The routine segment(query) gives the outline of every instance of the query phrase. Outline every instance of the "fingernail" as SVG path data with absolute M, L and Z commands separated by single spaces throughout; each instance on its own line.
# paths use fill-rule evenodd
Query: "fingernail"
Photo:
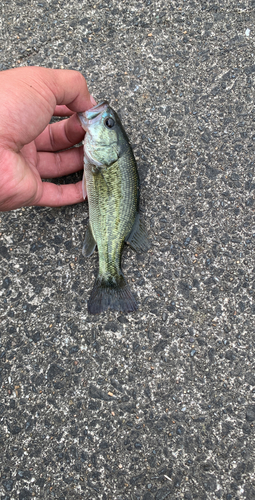
M 97 105 L 97 103 L 93 96 L 91 94 L 90 96 L 90 100 L 93 106 Z

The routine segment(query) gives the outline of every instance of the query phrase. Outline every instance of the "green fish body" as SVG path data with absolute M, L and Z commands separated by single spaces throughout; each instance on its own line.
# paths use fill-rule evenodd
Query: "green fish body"
M 137 304 L 123 275 L 121 268 L 121 256 L 123 248 L 125 242 L 137 251 L 146 251 L 150 246 L 147 237 L 145 228 L 140 219 L 138 211 L 139 199 L 139 181 L 136 163 L 130 143 L 117 114 L 105 101 L 86 112 L 78 115 L 86 133 L 84 141 L 84 195 L 86 186 L 89 208 L 89 224 L 85 237 L 83 248 L 83 254 L 87 257 L 91 255 L 97 245 L 99 258 L 99 271 L 88 304 L 88 312 L 95 315 L 108 309 L 126 312 L 131 312 L 137 310 Z

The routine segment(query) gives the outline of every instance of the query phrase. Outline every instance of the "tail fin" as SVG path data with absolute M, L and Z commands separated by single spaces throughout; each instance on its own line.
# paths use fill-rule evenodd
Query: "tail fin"
M 89 314 L 98 314 L 109 309 L 116 311 L 121 311 L 126 313 L 136 311 L 138 307 L 135 299 L 132 294 L 130 289 L 123 276 L 119 276 L 116 284 L 112 279 L 105 280 L 99 276 L 96 280 L 88 302 L 88 310 Z

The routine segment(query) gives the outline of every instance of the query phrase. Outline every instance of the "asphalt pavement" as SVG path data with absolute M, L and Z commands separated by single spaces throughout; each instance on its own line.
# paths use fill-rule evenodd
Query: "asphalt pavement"
M 88 316 L 87 303 L 98 266 L 97 253 L 86 260 L 81 253 L 88 217 L 88 202 L 58 209 L 42 208 L 24 208 L 0 215 L 0 305 L 1 311 L 0 348 L 0 493 L 2 500 L 22 499 L 179 500 L 255 500 L 254 457 L 255 387 L 254 357 L 255 267 L 253 252 L 255 236 L 254 172 L 255 122 L 254 100 L 255 0 L 188 1 L 39 1 L 5 0 L 1 3 L 0 70 L 27 65 L 75 69 L 83 73 L 96 100 L 108 99 L 119 114 L 132 143 L 141 178 L 141 208 L 152 245 L 147 254 L 137 254 L 127 247 L 123 253 L 123 270 L 139 302 L 139 312 L 125 315 L 109 312 L 96 316 Z M 59 182 L 76 182 L 82 175 L 78 173 Z

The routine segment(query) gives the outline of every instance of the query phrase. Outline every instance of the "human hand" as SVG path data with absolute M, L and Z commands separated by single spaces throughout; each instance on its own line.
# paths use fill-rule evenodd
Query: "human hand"
M 77 203 L 83 201 L 82 188 L 82 182 L 66 185 L 58 185 L 48 182 L 42 182 L 42 179 L 55 178 L 70 174 L 83 168 L 83 147 L 71 148 L 83 139 L 84 131 L 75 112 L 82 112 L 89 109 L 97 103 L 89 93 L 85 79 L 79 72 L 68 70 L 58 70 L 39 67 L 23 67 L 0 72 L 0 210 L 6 211 L 21 207 L 34 205 L 55 207 Z M 49 124 L 52 116 L 71 116 L 57 123 Z

